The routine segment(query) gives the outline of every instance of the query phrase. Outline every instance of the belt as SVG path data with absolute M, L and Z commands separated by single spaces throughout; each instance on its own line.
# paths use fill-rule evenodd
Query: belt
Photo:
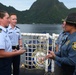
M 16 49 L 19 50 L 19 45 L 15 45 L 17 46 L 12 46 L 12 49 Z

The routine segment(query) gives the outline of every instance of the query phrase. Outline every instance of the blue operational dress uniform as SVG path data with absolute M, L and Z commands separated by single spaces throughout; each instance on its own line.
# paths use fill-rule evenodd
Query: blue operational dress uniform
M 69 34 L 69 33 L 62 31 L 59 35 L 58 40 L 57 38 L 56 43 L 58 46 L 58 51 L 60 51 L 60 49 L 62 42 L 64 42 L 68 36 Z
M 68 35 L 67 39 L 61 44 L 60 51 L 56 53 L 56 56 L 55 59 L 57 61 L 61 63 L 61 66 L 63 70 L 63 75 L 73 75 L 73 73 L 76 73 L 75 71 L 76 71 L 75 68 L 76 67 L 76 32 L 73 33 Z M 75 74 L 74 75 L 75 75 Z
M 60 51 L 61 44 L 65 41 L 69 34 L 69 33 L 63 31 L 63 32 L 60 33 L 58 39 L 56 41 L 56 45 L 58 45 L 58 51 Z M 59 62 L 55 62 L 60 66 L 61 66 Z
M 12 30 L 12 28 L 9 24 L 8 30 L 8 34 L 12 44 L 12 49 L 15 49 L 19 50 L 19 40 L 22 38 L 21 35 L 19 27 L 15 26 Z M 13 67 L 13 75 L 19 75 L 19 71 L 20 59 L 20 55 L 16 56 L 15 55 L 12 59 Z
M 5 28 L 1 26 L 0 27 L 0 51 L 2 49 L 6 51 L 7 52 L 11 52 L 12 51 L 12 47 L 11 42 L 7 34 L 7 32 L 6 28 Z M 0 58 L 0 75 L 11 75 L 11 58 Z
M 62 31 L 59 35 L 58 39 L 56 41 L 56 45 L 58 45 L 58 51 L 60 51 L 61 44 L 65 41 L 69 34 L 69 33 Z M 55 62 L 55 75 L 62 75 L 62 70 L 60 62 L 56 61 Z

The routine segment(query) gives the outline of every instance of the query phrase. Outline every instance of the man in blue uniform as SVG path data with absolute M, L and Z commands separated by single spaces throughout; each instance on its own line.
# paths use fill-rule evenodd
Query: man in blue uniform
M 12 51 L 12 47 L 11 42 L 7 34 L 6 26 L 7 27 L 8 27 L 9 21 L 9 14 L 5 11 L 0 11 L 0 75 L 11 75 L 11 58 L 10 57 L 14 56 L 19 55 L 25 52 L 25 50 L 21 50 L 13 52 Z
M 61 44 L 65 41 L 69 34 L 70 33 L 65 32 L 65 21 L 62 25 L 63 30 L 59 35 L 58 39 L 56 41 L 56 52 L 60 51 Z M 61 65 L 57 60 L 55 63 L 55 75 L 62 75 L 62 70 Z
M 58 39 L 56 41 L 56 45 L 57 49 L 56 47 L 56 52 L 60 50 L 61 44 L 63 41 L 64 43 L 64 39 L 65 41 L 68 36 L 70 34 L 64 31 L 60 33 Z
M 65 75 L 76 75 L 75 72 L 76 74 L 76 68 L 75 70 L 76 64 L 76 13 L 71 13 L 71 15 L 70 13 L 64 21 L 65 21 L 65 31 L 69 33 L 69 34 L 66 40 L 61 44 L 60 51 L 56 53 L 54 53 L 53 51 L 49 51 L 51 52 L 45 57 L 48 58 L 53 59 L 61 63 L 61 66 L 63 70 L 62 74 Z
M 20 28 L 16 26 L 17 21 L 17 17 L 16 14 L 10 14 L 10 18 L 8 19 L 10 19 L 10 23 L 8 29 L 8 34 L 12 44 L 12 49 L 17 49 L 18 51 L 20 47 L 21 49 L 22 45 L 22 39 L 20 31 Z M 20 61 L 20 55 L 19 55 L 17 56 L 16 56 L 12 58 L 13 70 L 13 75 L 19 75 L 19 71 Z

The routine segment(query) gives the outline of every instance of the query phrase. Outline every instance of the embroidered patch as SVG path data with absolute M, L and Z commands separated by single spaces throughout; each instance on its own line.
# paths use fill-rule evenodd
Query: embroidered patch
M 15 32 L 18 33 L 20 32 Z
M 9 32 L 10 35 L 12 32 Z
M 69 39 L 66 43 L 67 46 L 70 42 L 70 41 Z
M 76 49 L 76 42 L 73 42 L 72 47 L 75 51 Z

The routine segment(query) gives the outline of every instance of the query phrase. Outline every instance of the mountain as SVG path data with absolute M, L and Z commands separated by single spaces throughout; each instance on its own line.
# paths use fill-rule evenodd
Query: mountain
M 62 18 L 65 18 L 66 17 L 68 13 L 72 12 L 76 12 L 76 8 L 68 9 L 63 3 L 58 1 L 59 0 L 36 0 L 32 5 L 29 10 L 21 11 L 19 11 L 12 7 L 11 6 L 7 7 L 4 5 L 0 3 L 0 10 L 5 10 L 9 12 L 9 13 L 13 13 L 12 12 L 17 14 L 18 18 L 18 23 L 35 23 L 38 24 L 36 23 L 43 24 L 53 24 L 57 23 L 55 24 L 61 23 Z
M 18 15 L 18 23 L 21 23 L 21 21 L 20 21 L 22 16 L 19 16 L 23 13 L 22 12 L 15 9 L 14 7 L 10 6 L 8 7 L 0 3 L 0 10 L 4 10 L 8 12 L 10 15 L 10 13 L 14 13 Z
M 37 1 L 33 3 L 33 4 L 29 10 L 28 12 L 28 16 L 26 17 L 28 22 L 33 23 L 60 23 L 62 18 L 65 18 L 66 14 L 67 16 L 68 8 L 66 7 L 65 6 L 62 2 L 60 2 L 57 0 L 37 0 Z M 64 17 L 64 15 L 65 15 L 65 16 Z
M 76 8 L 71 8 L 70 10 L 69 8 L 69 13 L 76 12 Z

